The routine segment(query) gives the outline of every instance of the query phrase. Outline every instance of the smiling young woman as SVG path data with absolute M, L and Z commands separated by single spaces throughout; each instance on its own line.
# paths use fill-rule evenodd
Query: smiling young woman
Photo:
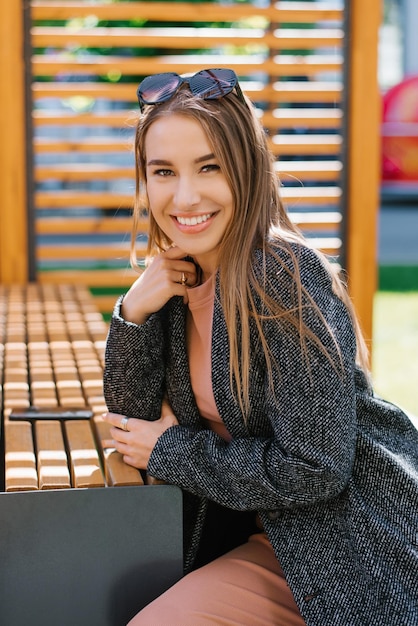
M 175 626 L 232 625 L 301 626 L 418 624 L 418 574 L 416 505 L 418 498 L 418 432 L 403 411 L 375 396 L 368 377 L 366 349 L 345 287 L 327 258 L 311 248 L 291 222 L 282 203 L 273 161 L 262 129 L 232 70 L 212 69 L 184 79 L 173 72 L 146 78 L 137 89 L 141 112 L 136 131 L 136 194 L 132 242 L 133 265 L 137 222 L 145 210 L 149 213 L 148 267 L 116 304 L 106 348 L 105 394 L 110 412 L 103 417 L 112 424 L 112 445 L 124 455 L 124 461 L 184 490 L 185 578 L 134 616 L 130 625 L 168 624 Z
M 218 267 L 218 257 L 220 245 L 228 226 L 232 219 L 234 202 L 229 184 L 209 144 L 208 139 L 199 122 L 178 114 L 158 119 L 149 129 L 145 141 L 147 196 L 149 210 L 159 229 L 179 248 L 187 255 L 193 257 L 195 262 L 202 270 L 204 278 L 208 278 Z

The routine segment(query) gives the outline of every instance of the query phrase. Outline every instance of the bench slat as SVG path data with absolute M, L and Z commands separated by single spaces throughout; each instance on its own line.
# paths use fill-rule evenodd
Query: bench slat
M 110 432 L 110 425 L 99 417 L 95 418 L 95 425 L 97 433 L 97 442 L 104 464 L 107 483 L 113 487 L 119 486 L 140 485 L 144 485 L 140 472 L 131 466 L 127 465 L 123 460 L 122 455 L 113 449 L 107 449 L 102 446 L 102 440 L 111 439 Z
M 39 488 L 45 489 L 71 488 L 71 483 L 70 476 L 61 426 L 60 422 L 55 420 L 47 421 L 40 420 L 35 423 L 35 430 L 38 466 Z
M 25 422 L 13 422 L 6 420 L 4 424 L 5 437 L 5 491 L 15 491 L 38 490 L 38 482 L 35 453 L 33 443 L 31 423 Z
M 90 423 L 84 420 L 80 421 L 65 421 L 65 428 L 73 486 L 77 488 L 87 488 L 104 487 L 105 483 L 98 454 L 96 448 L 91 428 Z

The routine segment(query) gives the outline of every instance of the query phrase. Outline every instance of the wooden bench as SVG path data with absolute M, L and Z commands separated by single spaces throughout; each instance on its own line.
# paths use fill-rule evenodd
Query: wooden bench
M 125 464 L 117 451 L 103 448 L 102 440 L 109 438 L 109 425 L 100 418 L 106 408 L 102 391 L 103 357 L 107 327 L 86 287 L 29 284 L 25 286 L 0 287 L 0 402 L 3 408 L 1 437 L 4 448 L 4 489 L 0 489 L 0 551 L 2 558 L 0 577 L 0 624 L 19 626 L 34 621 L 45 626 L 84 624 L 91 626 L 123 626 L 143 607 L 177 581 L 183 573 L 182 491 L 176 486 L 146 486 L 139 471 Z M 88 419 L 40 419 L 13 421 L 10 416 L 14 409 L 27 408 L 35 405 L 45 412 L 56 407 L 68 412 L 70 408 L 89 409 L 93 416 Z
M 107 332 L 107 326 L 87 289 L 79 286 L 53 286 L 31 284 L 25 287 L 0 287 L 1 314 L 0 319 L 0 336 L 2 348 L 0 362 L 3 383 L 0 389 L 3 405 L 5 491 L 17 491 L 135 485 L 144 484 L 140 472 L 124 463 L 120 454 L 114 450 L 102 448 L 102 440 L 109 438 L 109 425 L 102 420 L 101 415 L 106 409 L 102 387 L 104 345 Z M 58 407 L 86 407 L 92 410 L 93 418 L 85 420 L 36 420 L 33 424 L 29 421 L 11 421 L 10 414 L 13 409 L 32 406 L 44 409 Z

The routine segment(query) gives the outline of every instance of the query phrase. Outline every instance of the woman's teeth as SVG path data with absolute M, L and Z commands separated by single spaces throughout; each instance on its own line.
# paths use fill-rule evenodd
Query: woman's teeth
M 211 214 L 205 214 L 207 215 L 203 215 L 192 217 L 183 217 L 177 216 L 176 218 L 177 220 L 181 225 L 192 226 L 205 222 L 213 215 Z

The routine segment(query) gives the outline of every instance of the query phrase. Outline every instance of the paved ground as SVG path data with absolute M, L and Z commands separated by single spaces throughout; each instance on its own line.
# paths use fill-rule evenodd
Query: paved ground
M 418 197 L 416 203 L 412 202 L 405 203 L 401 201 L 388 203 L 383 203 L 379 213 L 378 234 L 378 259 L 380 264 L 389 265 L 418 265 Z

